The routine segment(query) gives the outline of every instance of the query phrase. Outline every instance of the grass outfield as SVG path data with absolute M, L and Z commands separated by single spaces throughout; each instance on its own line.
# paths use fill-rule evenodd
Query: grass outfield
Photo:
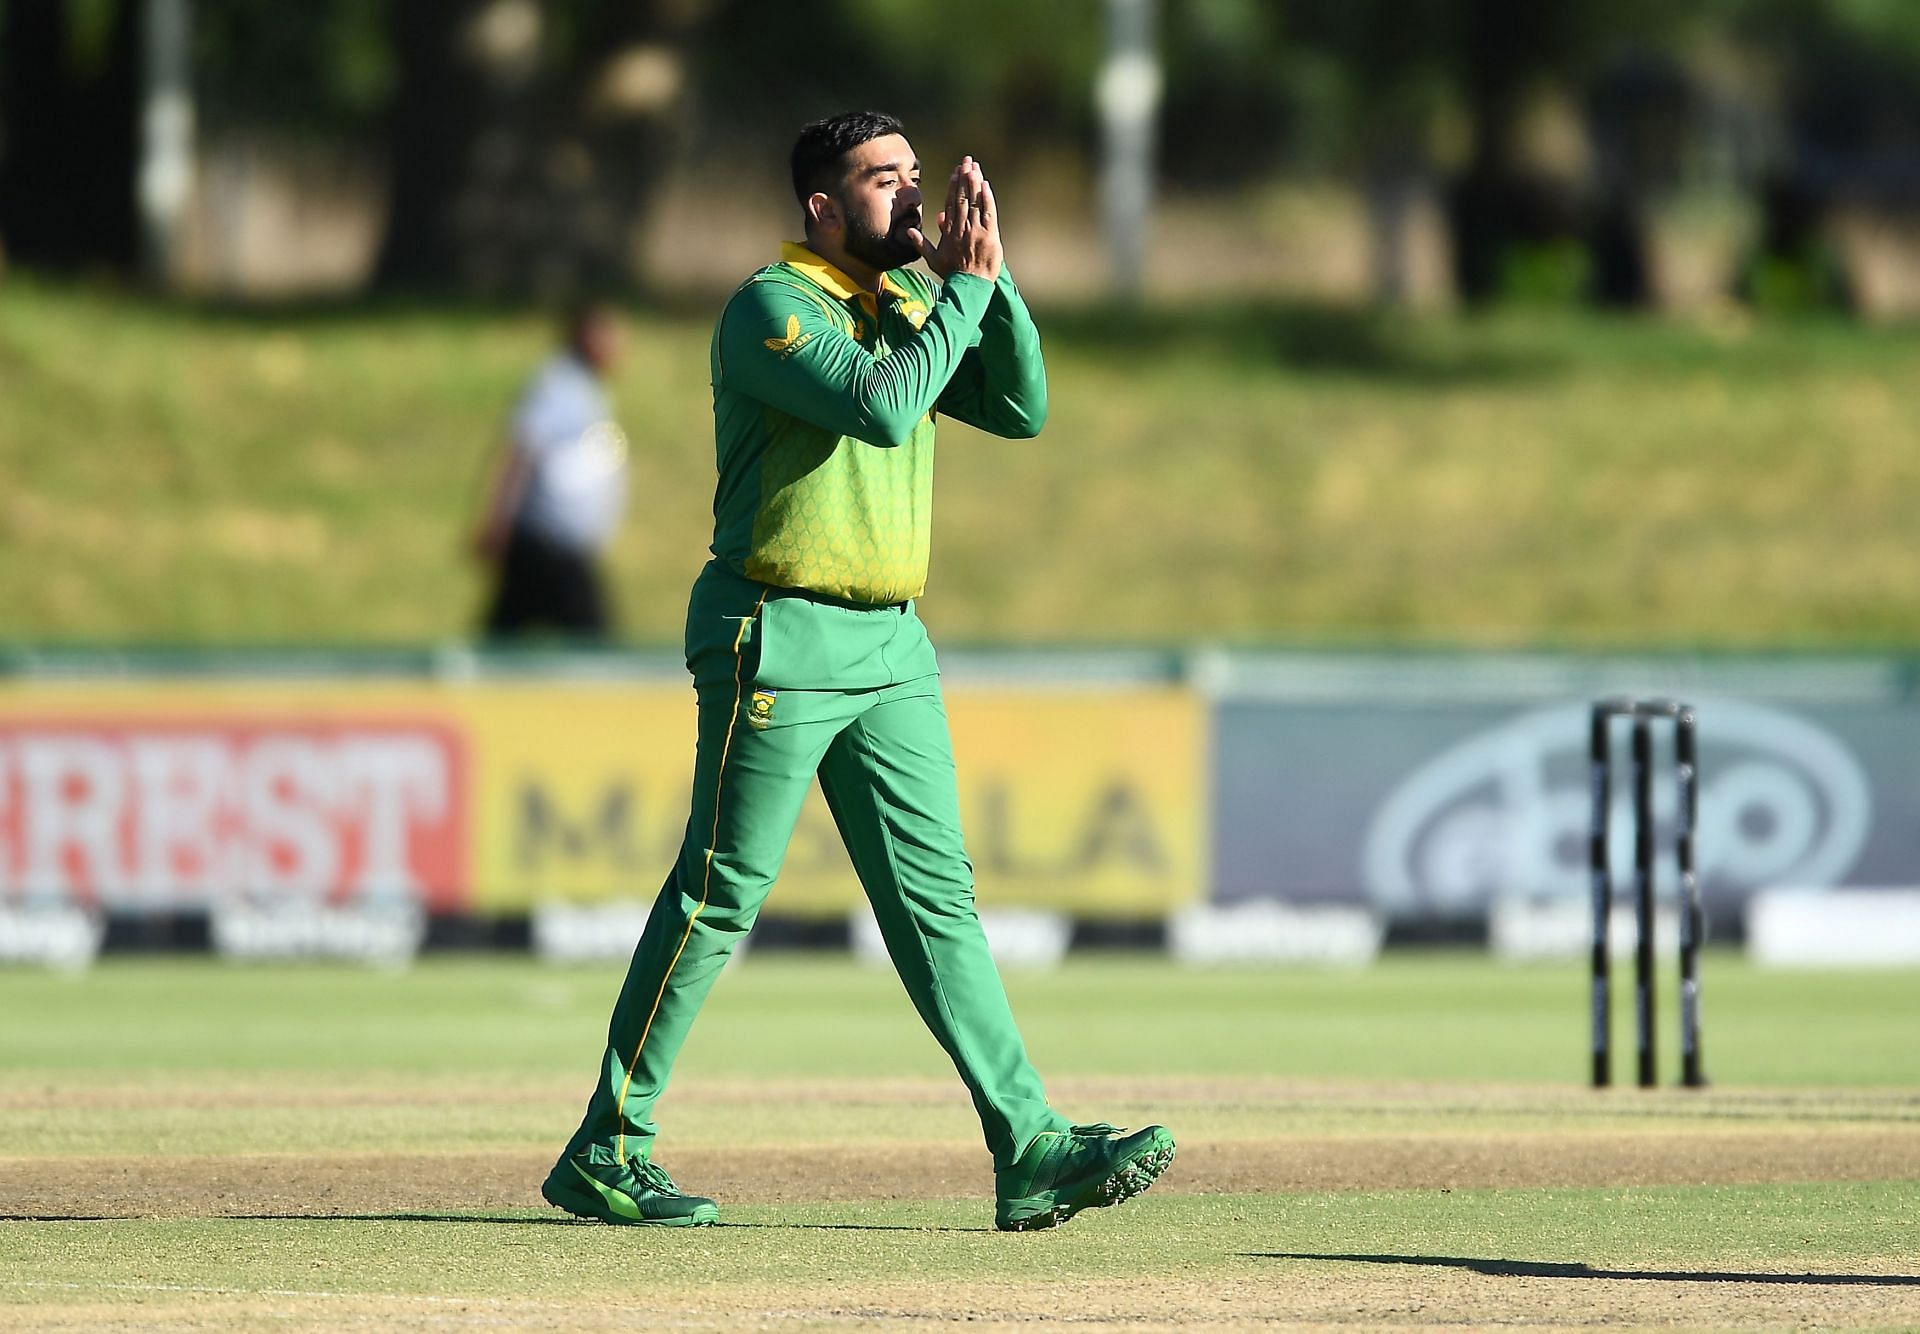
M 990 1177 L 966 1100 L 889 974 L 824 957 L 747 956 L 720 983 L 662 1104 L 662 1159 L 688 1187 L 722 1199 L 722 1228 L 642 1233 L 570 1222 L 538 1203 L 534 1188 L 583 1099 L 618 969 L 551 968 L 523 960 L 438 959 L 401 974 L 329 967 L 247 968 L 198 960 L 110 961 L 86 977 L 0 974 L 0 1328 L 508 1325 L 529 1328 L 832 1328 L 883 1323 L 1162 1325 L 1920 1325 L 1920 975 L 1756 971 L 1724 953 L 1706 960 L 1710 1091 L 1584 1091 L 1579 968 L 1510 967 L 1452 954 L 1395 956 L 1369 971 L 1186 972 L 1145 958 L 1079 959 L 1055 974 L 1012 976 L 1009 989 L 1056 1102 L 1077 1119 L 1165 1119 L 1183 1146 L 1174 1168 L 1146 1197 L 1042 1235 L 991 1232 Z
M 1911 593 L 1920 580 L 1911 516 L 1920 509 L 1920 332 L 1734 321 L 1700 329 L 1549 312 L 1409 323 L 1297 309 L 1221 307 L 1046 314 L 1053 420 L 1037 444 L 995 443 L 956 425 L 943 435 L 934 573 L 923 613 L 946 641 L 1254 641 L 1736 646 L 1920 644 Z M 0 291 L 0 623 L 14 640 L 418 642 L 465 634 L 481 585 L 461 554 L 487 457 L 520 380 L 546 347 L 539 321 L 457 309 L 362 308 L 260 316 L 195 312 L 9 276 Z M 633 639 L 677 644 L 688 587 L 710 537 L 712 443 L 706 354 L 713 311 L 639 315 L 616 399 L 636 445 L 634 514 L 614 559 L 622 621 Z

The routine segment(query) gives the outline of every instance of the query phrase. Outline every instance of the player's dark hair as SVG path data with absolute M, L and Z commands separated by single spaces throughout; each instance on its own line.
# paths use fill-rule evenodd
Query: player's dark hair
M 903 133 L 902 123 L 890 114 L 874 111 L 853 111 L 814 121 L 803 127 L 792 149 L 790 160 L 793 188 L 804 209 L 806 200 L 815 192 L 830 192 L 844 180 L 846 155 L 864 142 L 887 135 Z

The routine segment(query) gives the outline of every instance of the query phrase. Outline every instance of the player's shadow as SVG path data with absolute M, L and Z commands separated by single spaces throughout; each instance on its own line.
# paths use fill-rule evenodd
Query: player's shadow
M 1459 1268 L 1490 1276 L 1688 1282 L 1891 1287 L 1920 1286 L 1920 1275 L 1884 1274 L 1778 1273 L 1762 1272 L 1604 1269 L 1584 1264 L 1464 1257 L 1370 1254 L 1242 1252 L 1243 1258 L 1354 1262 L 1375 1264 Z
M 939 1233 L 986 1233 L 993 1230 L 983 1226 L 921 1226 L 902 1224 L 887 1225 L 882 1224 L 836 1223 L 721 1222 L 719 1227 L 809 1231 L 830 1230 L 844 1230 L 870 1232 Z

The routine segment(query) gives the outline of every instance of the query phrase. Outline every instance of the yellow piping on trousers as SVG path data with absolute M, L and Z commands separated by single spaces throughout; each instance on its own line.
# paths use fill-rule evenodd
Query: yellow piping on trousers
M 748 628 L 759 615 L 768 595 L 763 592 L 751 615 L 743 620 L 733 645 L 736 660 L 735 681 L 736 690 L 717 772 L 713 823 L 704 859 L 701 898 L 693 913 L 665 973 L 632 1058 L 628 1063 L 616 1103 L 616 1119 L 620 1127 L 616 1141 L 616 1161 L 626 1162 L 624 1147 L 625 1135 L 624 1101 L 629 1091 L 634 1071 L 643 1051 L 672 973 L 690 938 L 693 927 L 708 901 L 712 865 L 721 817 L 721 799 L 725 767 L 738 717 L 742 690 L 743 657 L 741 650 Z

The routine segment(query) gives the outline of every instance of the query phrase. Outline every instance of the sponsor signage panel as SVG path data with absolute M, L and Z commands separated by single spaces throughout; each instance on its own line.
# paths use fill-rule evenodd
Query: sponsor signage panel
M 1362 901 L 1392 919 L 1483 917 L 1495 903 L 1512 900 L 1585 902 L 1591 790 L 1586 759 L 1587 703 L 1367 703 L 1253 698 L 1224 701 L 1216 722 L 1215 899 L 1227 903 L 1264 897 Z M 1920 801 L 1920 709 L 1896 701 L 1825 704 L 1802 700 L 1768 703 L 1703 694 L 1697 697 L 1701 767 L 1699 858 L 1707 906 L 1721 920 L 1733 920 L 1754 892 L 1779 884 L 1809 887 L 1911 883 L 1920 864 L 1920 827 L 1909 814 Z M 1630 883 L 1632 849 L 1626 724 L 1620 724 L 1612 810 L 1616 887 Z M 1656 796 L 1662 858 L 1668 858 L 1674 794 L 1668 736 L 1656 728 Z M 1662 861 L 1662 892 L 1672 890 L 1671 861 Z
M 1203 891 L 1203 706 L 1187 693 L 1165 688 L 1125 688 L 1092 692 L 973 689 L 948 691 L 964 825 L 982 904 L 1055 909 L 1089 915 L 1160 915 Z M 480 789 L 477 846 L 477 907 L 486 912 L 519 912 L 546 900 L 594 902 L 654 896 L 686 829 L 694 724 L 692 693 L 684 688 L 634 686 L 578 689 L 475 687 L 470 698 Z M 793 915 L 839 918 L 862 901 L 862 893 L 817 786 L 804 807 L 767 910 Z
M 695 717 L 690 688 L 637 682 L 213 684 L 160 682 L 76 686 L 27 683 L 0 691 L 0 909 L 76 906 L 91 912 L 192 911 L 216 906 L 248 952 L 295 951 L 341 935 L 341 912 L 377 915 L 389 909 L 517 914 L 549 902 L 588 904 L 652 899 L 686 827 Z M 1092 691 L 965 689 L 949 693 L 963 813 L 983 904 L 1050 909 L 1085 915 L 1162 915 L 1203 892 L 1204 706 L 1189 693 L 1161 686 L 1120 686 Z M 817 787 L 805 807 L 769 909 L 797 915 L 842 916 L 863 898 Z
M 64 903 L 117 912 L 189 910 L 234 897 L 341 905 L 414 904 L 449 912 L 464 905 L 468 875 L 467 764 L 463 729 L 418 692 L 403 701 L 334 693 L 323 699 L 293 693 L 140 687 L 59 693 L 26 688 L 0 694 L 0 897 L 25 908 Z
M 1087 915 L 1160 916 L 1202 896 L 1205 888 L 1205 705 L 1182 689 L 1136 687 L 1094 691 L 958 690 L 948 696 L 961 788 L 962 815 L 983 904 L 1047 908 Z
M 694 696 L 690 687 L 601 683 L 566 686 L 544 683 L 465 687 L 455 691 L 469 721 L 477 774 L 474 828 L 476 910 L 492 914 L 520 914 L 543 902 L 593 903 L 654 898 L 686 829 L 695 728 Z
M 27 681 L 0 688 L 0 916 L 46 935 L 58 915 L 271 907 L 299 914 L 233 916 L 257 942 L 334 937 L 342 912 L 524 913 L 542 904 L 605 905 L 651 900 L 686 828 L 694 723 L 692 690 L 651 680 L 342 681 Z M 1263 900 L 1349 904 L 1389 921 L 1484 917 L 1495 904 L 1583 902 L 1590 790 L 1585 755 L 1587 700 L 1618 689 L 1586 679 L 1502 695 L 1483 668 L 1457 672 L 1458 697 L 1436 696 L 1438 676 L 1381 658 L 1373 670 L 1230 680 L 1211 703 L 1194 688 L 1134 681 L 1078 689 L 965 682 L 948 688 L 964 822 L 983 906 L 1094 916 L 1166 917 L 1200 900 L 1222 907 Z M 1769 694 L 1760 679 L 1799 680 L 1753 668 L 1753 688 L 1685 691 L 1698 708 L 1702 771 L 1699 854 L 1708 907 L 1726 924 L 1758 890 L 1915 885 L 1920 869 L 1920 700 L 1828 669 L 1806 688 Z M 846 915 L 862 897 L 818 791 L 808 799 L 768 910 L 826 918 Z M 1629 883 L 1628 778 L 1623 725 L 1614 799 L 1616 877 Z M 1656 805 L 1669 812 L 1674 794 L 1662 728 Z

